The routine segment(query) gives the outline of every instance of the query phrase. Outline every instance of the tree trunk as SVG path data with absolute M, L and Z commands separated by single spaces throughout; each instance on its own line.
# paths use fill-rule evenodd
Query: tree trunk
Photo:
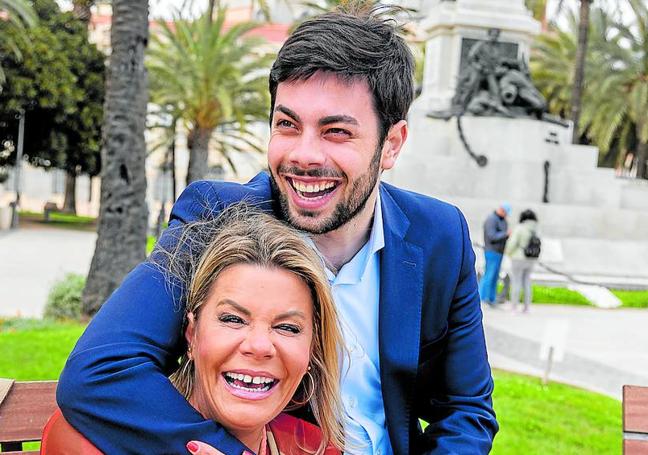
M 93 315 L 132 268 L 145 258 L 148 212 L 145 199 L 146 192 L 145 163 L 146 148 L 144 138 L 147 98 L 147 79 L 144 64 L 144 54 L 148 39 L 148 0 L 112 0 L 113 11 L 111 37 L 112 52 L 107 77 L 107 87 L 104 113 L 100 207 L 97 242 L 83 296 L 83 310 L 86 315 Z
M 189 134 L 188 142 L 190 155 L 187 176 L 187 185 L 197 180 L 201 180 L 205 178 L 208 172 L 208 151 L 209 141 L 212 133 L 212 129 L 194 128 Z
M 572 143 L 576 144 L 579 143 L 580 137 L 579 124 L 581 109 L 581 100 L 583 91 L 585 67 L 586 56 L 587 52 L 589 23 L 590 0 L 580 0 L 580 7 L 578 45 L 576 55 L 574 78 L 571 101 L 571 118 L 573 125 Z
M 216 5 L 216 0 L 209 0 L 208 9 L 208 18 L 210 23 L 214 22 L 213 21 L 214 9 L 215 11 Z
M 177 124 L 178 118 L 174 116 L 172 122 L 172 136 L 170 145 L 169 149 L 170 161 L 169 165 L 171 170 L 172 194 L 173 202 L 177 201 L 176 174 L 176 144 Z
M 648 156 L 648 143 L 643 141 L 639 141 L 637 149 L 636 163 L 637 169 L 637 179 L 644 179 L 648 178 L 647 164 Z
M 62 212 L 76 215 L 76 186 L 77 176 L 75 172 L 67 170 L 65 178 L 65 189 L 64 202 Z

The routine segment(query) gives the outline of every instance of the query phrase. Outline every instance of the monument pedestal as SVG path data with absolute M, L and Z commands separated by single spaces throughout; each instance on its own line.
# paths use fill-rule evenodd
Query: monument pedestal
M 648 242 L 645 237 L 645 228 L 648 224 L 648 182 L 615 177 L 613 170 L 597 168 L 597 148 L 570 144 L 571 128 L 547 122 L 523 118 L 481 117 L 461 116 L 464 136 L 475 153 L 484 155 L 489 159 L 486 167 L 479 167 L 466 151 L 458 133 L 456 116 L 447 121 L 414 114 L 410 116 L 410 136 L 394 168 L 385 175 L 385 180 L 401 187 L 442 199 L 458 206 L 465 215 L 474 241 L 482 245 L 482 224 L 486 217 L 503 200 L 509 201 L 514 206 L 509 225 L 515 225 L 520 212 L 530 208 L 538 214 L 543 242 L 542 262 L 562 272 L 596 280 L 605 279 L 607 284 L 648 286 Z M 544 203 L 545 181 L 544 164 L 550 162 L 548 177 L 548 203 Z M 557 277 L 548 274 L 550 281 L 555 281 Z

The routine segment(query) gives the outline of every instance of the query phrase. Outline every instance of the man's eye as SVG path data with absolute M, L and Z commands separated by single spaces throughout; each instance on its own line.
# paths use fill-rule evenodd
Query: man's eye
M 238 325 L 243 324 L 246 322 L 242 318 L 236 315 L 230 314 L 224 314 L 219 316 L 219 321 L 225 323 Z
M 294 128 L 294 124 L 288 120 L 284 119 L 281 119 L 276 122 L 276 127 L 283 128 Z
M 327 130 L 327 134 L 330 134 L 336 136 L 350 136 L 351 134 L 349 131 L 341 128 L 331 128 Z
M 280 324 L 274 327 L 277 328 L 275 329 L 291 334 L 297 334 L 301 333 L 301 329 L 299 326 L 292 324 Z

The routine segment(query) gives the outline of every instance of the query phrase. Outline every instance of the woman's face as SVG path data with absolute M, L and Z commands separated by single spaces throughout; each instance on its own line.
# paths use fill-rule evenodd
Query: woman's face
M 209 296 L 202 306 L 197 320 L 190 315 L 186 335 L 195 363 L 195 387 L 189 402 L 206 417 L 216 420 L 234 434 L 260 429 L 282 411 L 292 397 L 308 367 L 313 333 L 313 305 L 309 287 L 297 276 L 283 269 L 244 264 L 239 264 L 226 268 L 214 283 Z

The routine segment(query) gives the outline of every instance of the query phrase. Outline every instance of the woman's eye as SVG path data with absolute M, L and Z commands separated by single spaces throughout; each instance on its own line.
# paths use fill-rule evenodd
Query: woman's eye
M 228 314 L 224 314 L 220 316 L 219 317 L 219 321 L 224 323 L 233 324 L 243 324 L 246 322 L 242 318 L 236 315 Z
M 275 327 L 275 328 L 280 331 L 292 334 L 297 334 L 301 333 L 301 329 L 299 326 L 292 324 L 280 324 Z

